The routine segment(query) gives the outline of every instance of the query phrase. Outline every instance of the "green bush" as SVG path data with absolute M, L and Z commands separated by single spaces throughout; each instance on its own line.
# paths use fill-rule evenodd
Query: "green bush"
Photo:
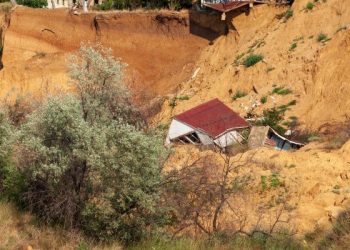
M 192 2 L 189 0 L 172 0 L 168 1 L 162 0 L 161 1 L 155 0 L 148 1 L 136 0 L 107 0 L 109 1 L 105 1 L 101 4 L 95 6 L 95 9 L 102 10 L 120 9 L 120 10 L 124 9 L 128 9 L 130 10 L 140 8 L 151 8 L 149 9 L 168 8 L 174 10 L 179 10 L 185 8 L 189 8 L 192 6 Z
M 47 7 L 48 3 L 47 4 L 47 0 L 17 0 L 17 4 L 18 4 L 34 8 L 42 8 Z
M 276 188 L 282 185 L 282 184 L 279 178 L 279 174 L 278 173 L 274 173 L 269 177 L 270 187 L 271 188 Z
M 249 54 L 251 55 L 247 56 L 243 63 L 245 66 L 246 67 L 250 67 L 254 65 L 262 60 L 263 60 L 264 57 L 262 55 L 256 54 Z
M 320 33 L 317 38 L 318 43 L 319 42 L 323 42 L 327 40 L 328 40 L 328 38 L 326 34 L 322 33 Z
M 263 105 L 264 104 L 267 102 L 267 96 L 263 96 L 264 97 L 261 97 L 260 101 Z
M 239 90 L 237 90 L 235 94 L 232 96 L 232 100 L 234 101 L 247 95 L 247 93 L 243 91 Z
M 256 121 L 256 125 L 261 126 L 269 126 L 279 133 L 282 134 L 284 134 L 286 130 L 285 128 L 280 125 L 280 124 L 283 120 L 285 111 L 287 111 L 285 109 L 275 108 L 276 107 L 273 108 L 264 110 L 262 118 L 261 118 Z
M 307 11 L 308 10 L 312 10 L 315 6 L 315 4 L 311 2 L 308 2 L 306 6 Z
M 289 50 L 292 51 L 296 49 L 297 47 L 297 43 L 295 42 L 293 43 L 292 43 Z

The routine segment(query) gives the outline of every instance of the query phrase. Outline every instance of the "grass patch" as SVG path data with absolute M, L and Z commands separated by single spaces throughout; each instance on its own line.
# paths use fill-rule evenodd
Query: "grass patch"
M 289 88 L 279 87 L 275 87 L 272 92 L 272 94 L 285 95 L 292 93 L 292 90 L 288 89 Z
M 289 51 L 292 51 L 296 49 L 297 47 L 297 43 L 295 42 L 293 43 L 292 43 L 289 49 Z
M 263 96 L 264 97 L 261 97 L 260 101 L 263 105 L 264 104 L 267 102 L 267 96 Z
M 182 101 L 191 99 L 190 98 L 190 97 L 186 95 L 179 95 L 181 96 L 177 96 L 170 99 L 168 104 L 169 104 L 170 107 L 175 108 L 177 104 L 177 101 Z
M 232 96 L 232 100 L 234 101 L 247 95 L 247 93 L 243 91 L 239 90 L 237 90 L 235 94 Z
M 262 55 L 258 54 L 249 54 L 251 55 L 247 56 L 243 63 L 246 68 L 247 66 L 247 68 L 252 66 L 263 60 L 264 57 Z
M 279 178 L 279 174 L 278 173 L 274 173 L 269 177 L 270 187 L 271 188 L 277 188 L 283 185 L 282 184 L 282 183 Z
M 261 187 L 262 191 L 265 191 L 266 190 L 268 186 L 267 185 L 267 177 L 265 176 L 261 176 Z
M 292 17 L 293 17 L 294 13 L 294 11 L 290 8 L 285 12 L 284 17 L 285 21 L 286 21 Z
M 183 96 L 177 96 L 176 99 L 179 100 L 189 100 L 190 99 L 189 96 L 185 95 L 181 95 Z
M 320 33 L 317 37 L 317 41 L 320 42 L 325 42 L 329 40 L 328 36 L 326 34 L 322 33 Z
M 177 104 L 176 99 L 177 98 L 174 98 L 170 99 L 168 104 L 171 108 L 175 108 Z
M 283 186 L 283 182 L 281 181 L 278 173 L 272 173 L 269 177 L 265 176 L 261 176 L 261 190 L 264 191 L 268 189 L 273 189 L 277 188 L 281 186 Z

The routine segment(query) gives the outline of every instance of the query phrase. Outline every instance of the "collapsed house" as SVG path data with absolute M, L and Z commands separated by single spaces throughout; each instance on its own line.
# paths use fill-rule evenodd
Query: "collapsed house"
M 242 131 L 250 127 L 248 123 L 242 118 L 219 100 L 218 99 L 214 99 L 193 108 L 174 117 L 171 123 L 166 140 L 166 144 L 169 145 L 174 142 L 178 142 L 184 144 L 207 145 L 215 145 L 223 149 L 233 144 L 242 142 L 245 138 L 241 135 Z
M 286 138 L 280 135 L 274 130 L 271 127 L 267 126 L 254 126 L 251 130 L 248 140 L 248 147 L 251 148 L 255 148 L 263 146 L 273 148 L 280 150 L 288 150 L 299 149 L 305 145 L 305 144 L 293 141 Z

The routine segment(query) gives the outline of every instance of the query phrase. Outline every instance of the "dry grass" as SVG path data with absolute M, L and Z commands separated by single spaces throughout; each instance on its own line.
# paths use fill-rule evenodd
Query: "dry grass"
M 61 229 L 54 228 L 50 228 L 46 226 L 39 226 L 38 223 L 34 217 L 27 213 L 18 212 L 12 205 L 4 202 L 0 202 L 0 250 L 17 249 L 31 249 L 30 246 L 34 249 L 60 249 L 64 250 L 77 249 L 81 250 L 90 249 L 123 249 L 117 244 L 106 246 L 94 244 L 75 232 L 68 232 Z

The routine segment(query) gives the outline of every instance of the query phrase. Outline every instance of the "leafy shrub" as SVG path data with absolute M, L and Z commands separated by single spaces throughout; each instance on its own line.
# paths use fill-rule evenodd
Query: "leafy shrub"
M 262 55 L 256 54 L 249 54 L 251 55 L 247 56 L 243 63 L 245 66 L 246 67 L 250 67 L 254 65 L 262 60 L 263 60 L 264 57 Z
M 317 38 L 318 43 L 319 42 L 323 42 L 327 40 L 328 40 L 328 38 L 326 34 L 322 33 L 320 33 Z
M 22 187 L 22 182 L 20 174 L 18 173 L 13 164 L 11 158 L 11 154 L 12 146 L 14 139 L 14 134 L 13 129 L 4 113 L 0 113 L 0 197 L 6 198 L 17 202 L 18 200 L 19 191 Z
M 42 8 L 47 7 L 48 3 L 47 4 L 47 0 L 17 0 L 17 4 L 18 4 L 34 8 Z
M 264 110 L 262 118 L 256 121 L 256 125 L 267 126 L 269 126 L 279 133 L 282 134 L 284 134 L 286 130 L 285 128 L 280 125 L 280 124 L 283 120 L 283 118 L 285 110 L 282 110 L 274 107 L 274 108 Z
M 264 104 L 267 102 L 267 96 L 263 96 L 264 97 L 261 97 L 260 101 L 263 105 Z
M 295 42 L 293 43 L 292 43 L 289 50 L 292 51 L 296 49 L 297 47 L 297 43 Z
M 232 100 L 234 101 L 247 95 L 247 93 L 243 91 L 239 90 L 237 90 L 235 94 L 232 96 Z
M 114 4 L 113 1 L 109 0 L 110 1 L 104 1 L 100 4 L 95 7 L 96 9 L 101 10 L 110 10 L 114 8 Z
M 149 1 L 133 0 L 107 0 L 109 1 L 105 1 L 101 4 L 95 6 L 95 9 L 102 10 L 120 9 L 120 10 L 124 9 L 128 9 L 130 10 L 140 8 L 148 8 L 152 9 L 157 8 L 168 8 L 174 10 L 179 10 L 185 8 L 189 8 L 192 6 L 192 2 L 188 0 L 179 0 L 163 1 L 153 0 Z
M 306 6 L 307 11 L 308 10 L 312 10 L 315 6 L 315 4 L 311 2 L 308 2 Z

